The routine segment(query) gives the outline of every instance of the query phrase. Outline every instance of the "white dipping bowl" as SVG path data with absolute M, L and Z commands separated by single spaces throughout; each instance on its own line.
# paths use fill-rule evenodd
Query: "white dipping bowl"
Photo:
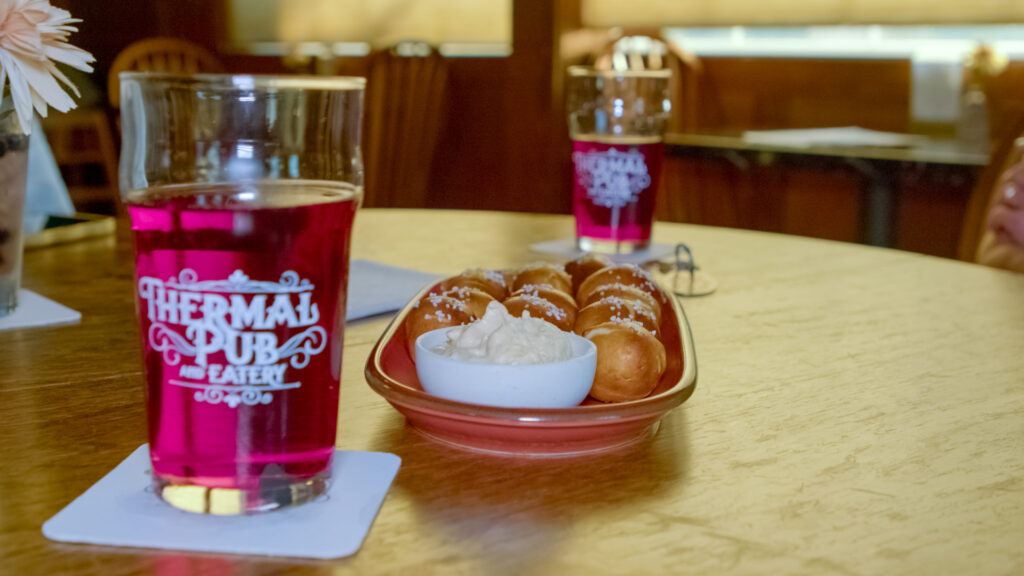
M 434 351 L 446 341 L 447 332 L 452 328 L 443 328 L 422 334 L 415 342 L 415 363 L 420 382 L 426 392 L 445 399 L 481 405 L 512 408 L 566 408 L 578 405 L 587 397 L 595 376 L 597 352 L 594 342 L 570 332 L 573 357 L 568 360 L 550 363 L 509 365 L 465 361 L 445 356 Z

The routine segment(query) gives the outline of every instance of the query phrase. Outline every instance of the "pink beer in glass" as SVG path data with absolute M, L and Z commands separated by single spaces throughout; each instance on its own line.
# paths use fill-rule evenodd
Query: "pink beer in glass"
M 575 66 L 569 68 L 568 91 L 569 127 L 573 145 L 573 209 L 576 221 L 578 249 L 585 251 L 626 253 L 644 249 L 649 245 L 663 155 L 663 135 L 670 111 L 667 70 L 629 71 L 604 70 Z
M 141 329 L 150 448 L 155 493 L 170 504 L 190 511 L 220 514 L 253 513 L 304 503 L 326 491 L 336 436 L 350 236 L 355 212 L 361 198 L 362 171 L 359 147 L 363 79 L 125 73 L 121 76 L 123 145 L 121 168 L 122 191 L 132 222 L 136 259 L 136 300 Z

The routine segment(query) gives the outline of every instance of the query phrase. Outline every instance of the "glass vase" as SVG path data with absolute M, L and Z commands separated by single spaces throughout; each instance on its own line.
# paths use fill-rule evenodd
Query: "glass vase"
M 8 98 L 4 106 L 0 108 L 0 317 L 10 314 L 17 307 L 22 265 L 23 237 L 22 229 L 28 167 L 29 136 L 24 133 Z

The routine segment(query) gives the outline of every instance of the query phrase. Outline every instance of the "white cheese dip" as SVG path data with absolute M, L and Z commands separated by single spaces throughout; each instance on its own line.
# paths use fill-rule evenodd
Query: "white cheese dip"
M 572 358 L 571 336 L 544 320 L 529 317 L 528 312 L 521 318 L 513 317 L 501 303 L 490 302 L 482 318 L 468 325 L 454 327 L 447 332 L 447 341 L 435 349 L 438 354 L 463 361 L 496 364 L 538 364 L 564 361 Z

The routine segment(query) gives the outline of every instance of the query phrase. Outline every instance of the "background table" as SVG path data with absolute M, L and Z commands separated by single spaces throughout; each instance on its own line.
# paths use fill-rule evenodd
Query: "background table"
M 939 167 L 950 173 L 939 189 L 951 188 L 949 181 L 968 177 L 973 182 L 975 172 L 989 163 L 988 151 L 977 151 L 956 140 L 927 138 L 921 135 L 915 144 L 907 147 L 844 146 L 795 146 L 772 142 L 749 141 L 737 133 L 669 133 L 664 137 L 671 153 L 678 155 L 689 149 L 718 153 L 735 165 L 744 169 L 754 165 L 826 166 L 832 169 L 852 168 L 864 180 L 864 199 L 860 241 L 874 246 L 893 247 L 897 236 L 896 222 L 898 211 L 898 165 L 913 164 L 925 166 L 934 174 Z
M 158 574 L 364 573 L 631 574 L 635 573 L 940 574 L 1011 574 L 1024 569 L 1024 276 L 898 251 L 779 235 L 681 225 L 657 225 L 656 241 L 690 243 L 700 264 L 721 282 L 714 296 L 685 301 L 697 345 L 699 376 L 695 395 L 665 418 L 656 437 L 620 452 L 568 459 L 520 459 L 471 454 L 421 438 L 365 383 L 362 367 L 387 318 L 352 323 L 346 332 L 339 445 L 343 449 L 388 451 L 400 455 L 404 464 L 362 549 L 352 558 L 323 562 L 66 545 L 48 542 L 39 526 L 106 473 L 145 440 L 142 382 L 133 307 L 131 255 L 126 235 L 30 252 L 26 258 L 25 286 L 83 312 L 81 325 L 0 332 L 0 564 L 10 574 Z M 492 213 L 365 210 L 357 217 L 354 257 L 447 274 L 478 266 L 505 267 L 535 260 L 527 245 L 571 234 L 569 217 Z
M 690 133 L 676 132 L 665 135 L 665 142 L 671 146 L 708 148 L 725 150 L 748 151 L 776 154 L 792 154 L 873 160 L 982 167 L 988 164 L 989 156 L 987 152 L 974 149 L 956 140 L 930 138 L 920 135 L 917 144 L 905 147 L 853 146 L 794 146 L 778 143 L 751 142 L 738 133 Z

